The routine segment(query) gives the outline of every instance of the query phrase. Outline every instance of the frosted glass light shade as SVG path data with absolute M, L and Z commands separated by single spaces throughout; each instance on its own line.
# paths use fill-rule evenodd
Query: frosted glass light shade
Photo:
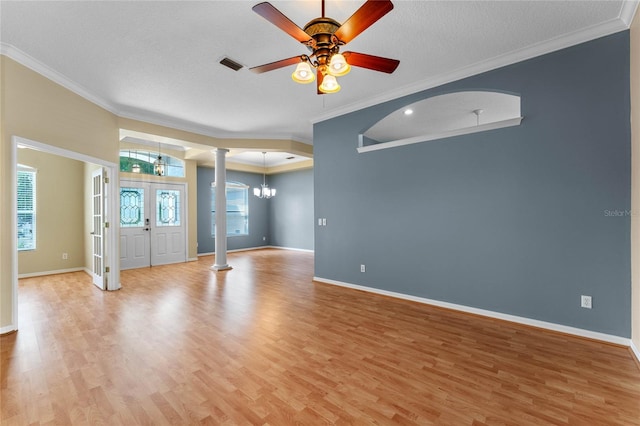
M 338 83 L 336 79 L 333 75 L 325 75 L 322 83 L 319 87 L 319 90 L 323 92 L 324 93 L 335 93 L 339 91 L 341 87 Z
M 351 71 L 351 67 L 346 61 L 343 55 L 339 53 L 332 55 L 329 63 L 328 72 L 332 75 L 337 77 L 346 75 Z
M 307 84 L 312 82 L 315 80 L 315 76 L 310 66 L 307 62 L 300 62 L 297 66 L 295 70 L 292 75 L 292 79 L 296 82 L 302 84 Z

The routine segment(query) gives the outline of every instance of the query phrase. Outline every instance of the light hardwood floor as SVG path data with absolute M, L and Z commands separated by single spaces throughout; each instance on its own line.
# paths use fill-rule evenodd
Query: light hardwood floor
M 120 292 L 100 292 L 84 272 L 20 280 L 20 332 L 0 337 L 1 349 L 0 421 L 1 425 L 76 424 L 134 425 L 189 424 L 409 424 L 472 425 L 491 424 L 536 425 L 547 424 L 640 425 L 640 371 L 628 349 L 396 299 L 312 282 L 313 260 L 312 254 L 280 250 L 229 253 L 230 272 L 210 272 L 213 257 L 203 257 L 197 262 L 123 272 Z

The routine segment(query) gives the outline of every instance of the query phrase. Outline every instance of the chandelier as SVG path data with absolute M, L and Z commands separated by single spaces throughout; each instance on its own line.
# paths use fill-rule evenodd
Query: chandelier
M 266 183 L 266 152 L 263 152 L 263 183 L 260 188 L 253 188 L 253 194 L 259 198 L 270 198 L 276 195 L 276 188 L 270 188 Z

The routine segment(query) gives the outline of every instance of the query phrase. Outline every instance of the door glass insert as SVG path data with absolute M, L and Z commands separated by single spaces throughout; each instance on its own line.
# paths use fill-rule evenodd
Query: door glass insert
M 157 190 L 156 195 L 157 210 L 156 213 L 156 226 L 180 226 L 180 191 L 176 190 Z
M 120 219 L 122 227 L 142 227 L 144 224 L 144 189 L 138 188 L 121 188 L 120 193 Z

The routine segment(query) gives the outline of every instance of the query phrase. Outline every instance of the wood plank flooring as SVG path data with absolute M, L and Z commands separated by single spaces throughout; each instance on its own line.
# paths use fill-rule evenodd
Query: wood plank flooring
M 416 424 L 461 425 L 562 425 L 640 425 L 640 372 L 628 349 L 391 298 L 313 282 L 312 254 L 280 250 L 229 253 L 230 272 L 210 272 L 214 257 L 203 257 L 197 262 L 122 272 L 123 290 L 103 293 L 92 285 L 84 272 L 20 280 L 19 286 L 20 332 L 1 337 L 0 423 L 4 425 L 164 425 Z

